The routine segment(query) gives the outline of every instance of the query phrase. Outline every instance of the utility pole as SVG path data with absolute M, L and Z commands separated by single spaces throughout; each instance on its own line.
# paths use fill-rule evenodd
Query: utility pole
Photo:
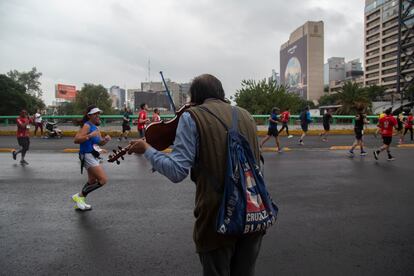
M 151 69 L 150 58 L 148 58 L 148 81 L 150 84 L 151 80 L 151 74 L 150 76 Z
M 398 19 L 398 41 L 397 64 L 397 87 L 396 92 L 400 95 L 401 103 L 401 112 L 403 109 L 403 104 L 404 96 L 409 90 L 409 88 L 414 86 L 414 72 L 409 70 L 413 66 L 414 62 L 414 52 L 411 50 L 414 46 L 414 29 L 412 21 L 414 20 L 414 0 L 399 0 Z M 412 96 L 410 96 L 410 102 L 413 102 Z

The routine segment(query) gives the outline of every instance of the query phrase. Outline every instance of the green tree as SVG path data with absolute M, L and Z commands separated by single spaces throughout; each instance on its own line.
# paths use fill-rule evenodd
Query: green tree
M 26 92 L 26 88 L 11 78 L 3 74 L 0 74 L 0 100 L 1 98 L 0 107 L 0 115 L 14 115 L 18 114 L 22 109 L 26 109 L 30 114 L 34 113 L 38 109 L 43 109 L 45 106 L 42 100 L 27 93 Z
M 69 115 L 76 114 L 75 109 L 75 103 L 71 102 L 65 102 L 63 103 L 57 107 L 57 114 L 60 115 Z
M 85 84 L 82 88 L 78 93 L 75 100 L 74 107 L 74 111 L 78 114 L 83 114 L 89 105 L 95 105 L 99 107 L 106 114 L 114 114 L 114 111 L 111 106 L 112 102 L 108 92 L 102 85 Z
M 237 91 L 234 97 L 234 100 L 238 106 L 244 108 L 253 114 L 268 114 L 273 107 L 278 107 L 282 110 L 289 107 L 292 113 L 297 113 L 305 107 L 309 103 L 293 93 L 289 93 L 285 86 L 278 85 L 273 82 L 266 82 L 265 79 L 260 81 L 248 80 L 243 80 L 241 83 L 242 88 Z
M 42 73 L 37 71 L 36 67 L 33 67 L 30 71 L 26 72 L 20 72 L 16 70 L 12 70 L 7 73 L 8 76 L 15 81 L 26 88 L 26 92 L 38 98 L 42 98 L 43 92 L 40 87 L 41 85 L 39 79 L 42 75 Z

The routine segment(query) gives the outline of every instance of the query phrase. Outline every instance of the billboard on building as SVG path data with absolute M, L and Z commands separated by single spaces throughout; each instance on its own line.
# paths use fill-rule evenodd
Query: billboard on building
M 56 84 L 55 89 L 55 97 L 59 99 L 64 99 L 70 101 L 74 101 L 76 97 L 77 92 L 76 90 L 76 86 L 72 85 L 58 84 Z
M 303 35 L 303 37 L 291 44 L 285 48 L 280 50 L 280 78 L 281 84 L 289 86 L 289 91 L 298 94 L 301 98 L 307 99 L 307 78 L 308 74 L 307 69 L 307 37 Z

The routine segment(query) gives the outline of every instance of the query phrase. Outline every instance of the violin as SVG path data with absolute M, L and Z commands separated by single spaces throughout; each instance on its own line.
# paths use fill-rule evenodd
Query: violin
M 161 151 L 166 149 L 173 144 L 176 135 L 176 131 L 178 126 L 178 122 L 181 115 L 189 108 L 195 104 L 189 103 L 183 106 L 178 110 L 176 112 L 175 117 L 170 120 L 150 123 L 145 130 L 145 141 L 158 151 Z M 115 162 L 120 165 L 120 158 L 124 161 L 124 156 L 128 151 L 131 145 L 126 146 L 128 147 L 123 148 L 119 147 L 119 150 L 113 150 L 113 155 L 109 155 L 108 162 Z
M 150 123 L 145 130 L 145 139 L 147 143 L 157 150 L 160 151 L 164 150 L 174 143 L 176 134 L 176 130 L 178 126 L 179 117 L 185 112 L 185 110 L 193 105 L 189 103 L 183 106 L 176 112 L 175 117 L 170 120 Z

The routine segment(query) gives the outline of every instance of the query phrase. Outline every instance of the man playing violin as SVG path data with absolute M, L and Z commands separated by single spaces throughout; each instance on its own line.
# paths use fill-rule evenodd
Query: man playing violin
M 231 105 L 226 101 L 221 82 L 215 76 L 205 74 L 195 78 L 191 84 L 190 91 L 191 101 L 194 105 L 186 110 L 179 119 L 173 148 L 171 154 L 166 154 L 155 149 L 143 139 L 130 142 L 129 154 L 133 153 L 144 154 L 145 158 L 150 161 L 154 169 L 175 183 L 184 180 L 191 170 L 191 179 L 196 183 L 195 206 L 194 213 L 196 221 L 194 227 L 193 237 L 202 266 L 204 275 L 254 275 L 255 263 L 260 250 L 261 243 L 264 233 L 260 232 L 241 236 L 233 236 L 218 234 L 215 230 L 216 219 L 223 194 L 217 191 L 217 184 L 223 188 L 226 163 L 226 144 L 227 134 L 225 129 L 217 119 L 203 109 L 207 109 L 217 115 L 230 127 L 232 110 Z M 260 154 L 256 132 L 256 125 L 251 115 L 245 110 L 237 107 L 239 115 L 239 130 L 248 140 L 257 160 Z

